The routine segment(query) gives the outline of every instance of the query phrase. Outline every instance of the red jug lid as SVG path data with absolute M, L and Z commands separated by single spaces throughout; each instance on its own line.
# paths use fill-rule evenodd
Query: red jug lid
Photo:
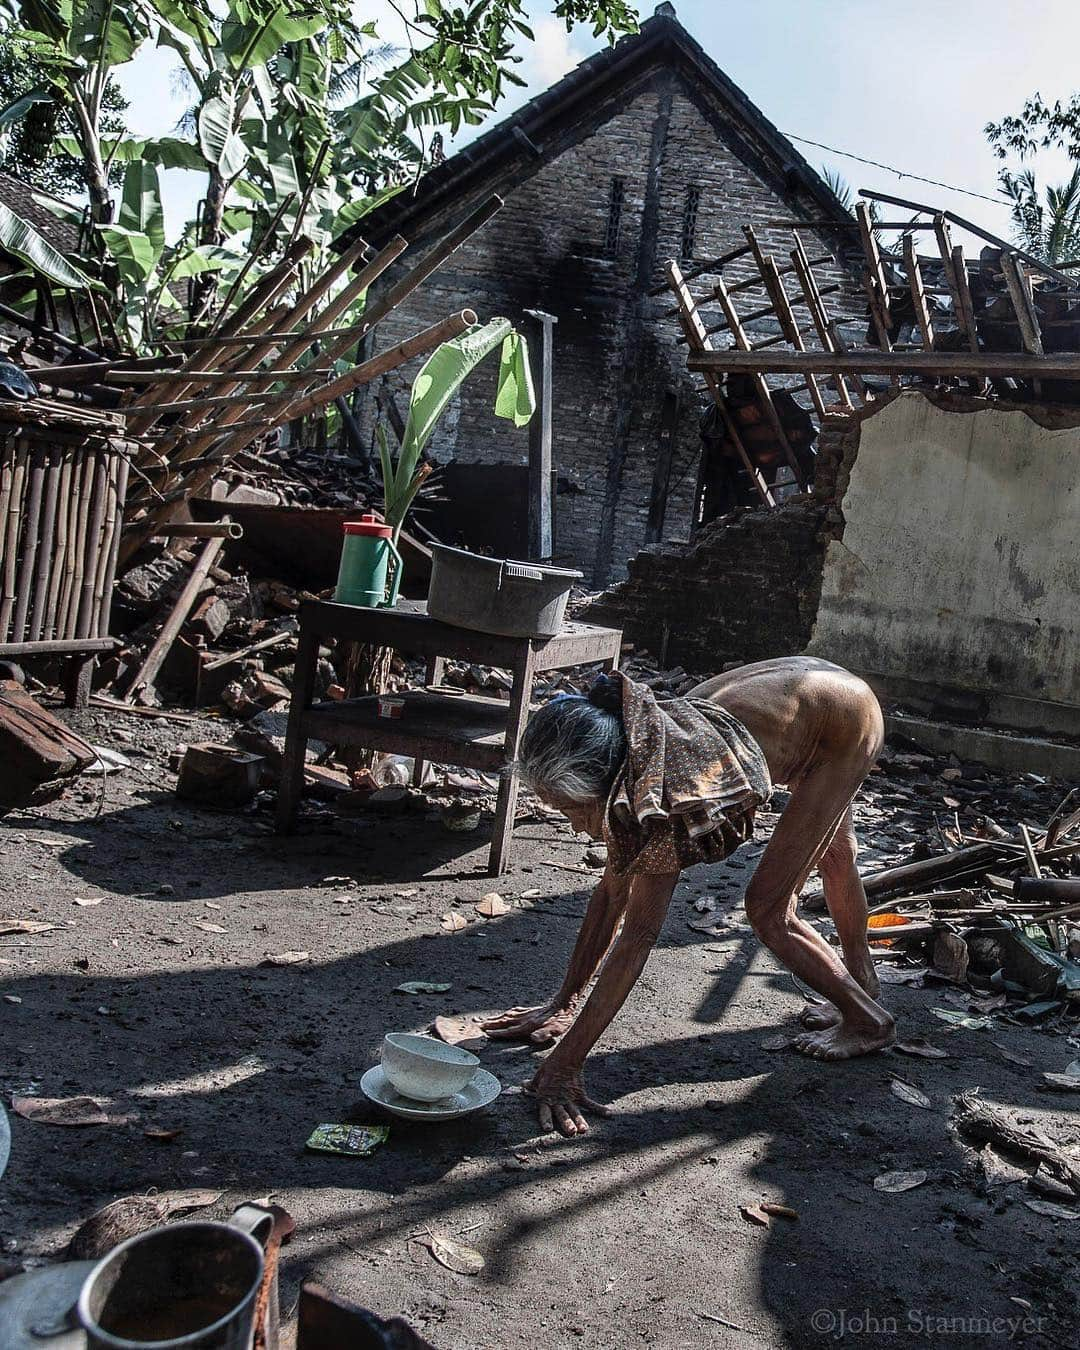
M 344 522 L 343 529 L 345 534 L 390 538 L 393 532 L 392 527 L 379 520 L 374 513 L 364 513 L 359 521 Z

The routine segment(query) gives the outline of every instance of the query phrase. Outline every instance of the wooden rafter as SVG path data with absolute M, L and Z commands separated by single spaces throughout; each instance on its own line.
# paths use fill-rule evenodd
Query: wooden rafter
M 667 263 L 668 283 L 677 300 L 679 319 L 691 351 L 691 356 L 713 354 L 712 347 L 678 263 L 673 260 Z M 719 376 L 707 370 L 703 375 L 725 425 L 725 429 L 742 463 L 762 501 L 768 508 L 776 505 L 769 487 L 748 453 L 726 403 Z

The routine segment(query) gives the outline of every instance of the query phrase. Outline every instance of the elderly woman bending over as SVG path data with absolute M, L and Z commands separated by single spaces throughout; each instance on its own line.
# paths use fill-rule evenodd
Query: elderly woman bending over
M 883 746 L 883 720 L 878 702 L 866 683 L 835 665 L 799 656 L 754 664 L 714 677 L 680 698 L 658 702 L 649 689 L 618 674 L 600 677 L 589 695 L 557 698 L 531 717 L 519 752 L 522 777 L 545 802 L 563 812 L 576 830 L 608 842 L 608 865 L 589 903 L 562 986 L 546 1005 L 513 1009 L 484 1024 L 488 1035 L 543 1044 L 562 1038 L 527 1087 L 539 1101 L 541 1126 L 571 1135 L 588 1130 L 583 1109 L 606 1115 L 609 1109 L 589 1100 L 583 1081 L 583 1061 L 625 1001 L 659 936 L 679 872 L 696 862 L 721 860 L 752 836 L 754 813 L 776 784 L 788 785 L 792 794 L 745 893 L 745 907 L 754 930 L 780 961 L 828 1002 L 806 1009 L 795 1049 L 822 1060 L 839 1060 L 880 1050 L 894 1040 L 894 1022 L 877 1000 L 880 993 L 866 939 L 867 903 L 857 869 L 851 801 Z M 826 904 L 837 929 L 843 960 L 796 912 L 796 899 L 815 866 L 822 877 Z M 599 978 L 586 1000 L 586 990 L 599 969 Z

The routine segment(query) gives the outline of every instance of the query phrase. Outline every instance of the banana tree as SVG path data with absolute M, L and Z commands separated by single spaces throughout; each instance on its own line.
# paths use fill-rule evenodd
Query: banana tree
M 114 68 L 131 60 L 151 31 L 139 9 L 121 0 L 22 0 L 18 7 L 19 22 L 10 35 L 20 43 L 44 74 L 46 83 L 0 113 L 9 117 L 25 115 L 32 106 L 47 99 L 67 109 L 75 126 L 74 139 L 84 165 L 93 222 L 110 223 L 114 212 L 109 189 L 109 161 L 103 142 L 103 116 L 110 73 Z
M 519 429 L 529 422 L 536 408 L 526 340 L 507 319 L 498 317 L 483 325 L 474 325 L 458 337 L 441 344 L 428 359 L 413 382 L 407 418 L 396 463 L 391 455 L 383 425 L 377 426 L 384 494 L 383 514 L 386 523 L 394 527 L 393 541 L 397 544 L 406 514 L 432 467 L 420 460 L 443 412 L 466 378 L 498 346 L 501 350 L 494 414 L 512 421 Z

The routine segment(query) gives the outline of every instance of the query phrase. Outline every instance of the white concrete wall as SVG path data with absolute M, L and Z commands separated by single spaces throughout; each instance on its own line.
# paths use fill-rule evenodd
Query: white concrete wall
M 809 651 L 861 672 L 1080 705 L 1080 428 L 1046 430 L 1024 412 L 989 409 L 966 413 L 941 410 L 919 393 L 905 393 L 863 423 L 858 453 L 841 506 L 846 520 L 843 539 L 828 546 L 820 608 Z

